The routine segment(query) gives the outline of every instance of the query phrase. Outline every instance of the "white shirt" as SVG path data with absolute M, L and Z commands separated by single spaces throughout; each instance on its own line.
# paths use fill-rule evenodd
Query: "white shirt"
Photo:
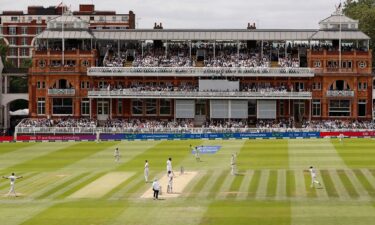
M 155 180 L 152 184 L 152 188 L 155 190 L 159 190 L 160 188 L 160 186 L 158 182 L 156 181 Z
M 167 160 L 167 171 L 172 171 L 172 162 L 169 160 Z
M 309 170 L 312 178 L 313 176 L 315 178 L 317 174 L 316 175 L 316 170 L 314 168 L 310 168 Z
M 149 166 L 148 162 L 146 162 L 144 168 L 147 169 L 149 168 Z
M 114 155 L 115 156 L 120 156 L 120 154 L 119 150 L 115 150 Z

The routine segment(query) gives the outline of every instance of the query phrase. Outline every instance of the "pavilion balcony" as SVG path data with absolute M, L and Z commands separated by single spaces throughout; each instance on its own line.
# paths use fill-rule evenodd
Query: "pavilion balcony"
M 74 96 L 76 92 L 75 93 L 75 89 L 48 89 L 48 95 L 51 96 Z
M 312 92 L 279 92 L 275 91 L 271 92 L 266 92 L 262 91 L 258 92 L 237 92 L 233 91 L 225 92 L 209 92 L 187 91 L 135 91 L 127 89 L 123 89 L 121 90 L 114 90 L 110 91 L 106 90 L 96 90 L 88 92 L 88 98 L 105 98 L 109 99 L 114 98 L 120 98 L 129 99 L 133 98 L 148 99 L 152 98 L 153 99 L 246 99 L 273 99 L 271 100 L 280 99 L 308 99 L 306 100 L 312 99 Z
M 195 77 L 229 76 L 250 77 L 314 77 L 315 69 L 307 68 L 275 68 L 253 67 L 238 67 L 240 68 L 232 67 L 92 67 L 87 70 L 88 76 L 101 76 L 99 77 L 108 76 L 152 76 L 160 76 Z
M 328 90 L 326 94 L 327 96 L 328 97 L 354 97 L 355 94 L 354 91 L 348 90 L 329 90 L 329 92 Z

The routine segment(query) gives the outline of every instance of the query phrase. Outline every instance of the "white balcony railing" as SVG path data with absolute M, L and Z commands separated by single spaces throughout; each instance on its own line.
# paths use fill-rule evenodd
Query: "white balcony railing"
M 75 95 L 75 89 L 48 89 L 48 95 L 63 96 L 71 96 Z
M 348 90 L 329 90 L 326 95 L 328 96 L 326 97 L 354 97 L 354 91 Z
M 121 90 L 114 90 L 110 91 L 106 90 L 88 91 L 88 97 L 91 98 L 150 98 L 155 98 L 160 99 L 164 98 L 173 99 L 312 99 L 312 92 L 276 92 L 278 91 L 270 92 L 210 92 L 184 91 L 135 91 L 128 89 L 123 89 Z
M 314 69 L 308 68 L 275 68 L 253 67 L 241 67 L 237 68 L 233 67 L 90 67 L 87 72 L 88 76 L 181 76 L 179 77 L 187 76 L 191 77 L 214 76 L 234 76 L 255 77 L 259 76 L 266 77 L 313 77 L 315 73 Z

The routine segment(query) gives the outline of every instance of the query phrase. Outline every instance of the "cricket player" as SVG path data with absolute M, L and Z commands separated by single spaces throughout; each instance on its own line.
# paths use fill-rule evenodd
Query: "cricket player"
M 149 165 L 148 160 L 145 160 L 144 170 L 144 174 L 145 182 L 147 183 L 148 182 L 149 170 Z
M 17 196 L 17 195 L 15 191 L 15 181 L 18 179 L 23 178 L 23 176 L 15 176 L 15 173 L 12 173 L 11 176 L 5 177 L 7 176 L 3 176 L 4 179 L 10 179 L 10 189 L 8 193 L 8 195 L 9 197 L 12 193 L 16 198 Z
M 167 167 L 167 175 L 169 175 L 169 172 L 173 173 L 172 166 L 172 158 L 169 158 L 166 163 L 167 164 L 166 169 Z
M 342 132 L 338 137 L 341 144 L 342 143 L 343 143 L 344 134 L 343 136 Z
M 168 174 L 168 180 L 167 193 L 173 193 L 173 175 L 171 171 L 169 171 Z
M 200 149 L 201 147 L 196 146 L 195 149 L 195 157 L 197 162 L 198 162 L 202 161 L 200 159 Z
M 152 184 L 152 188 L 154 193 L 153 194 L 153 199 L 156 200 L 158 199 L 158 197 L 160 189 L 160 184 L 159 184 L 157 179 L 155 178 Z
M 310 169 L 309 169 L 311 177 L 311 188 L 313 188 L 315 183 L 319 184 L 320 187 L 321 185 L 321 183 L 316 179 L 317 175 L 317 173 L 314 167 L 312 166 L 310 166 Z
M 118 163 L 120 159 L 121 156 L 120 155 L 119 149 L 117 147 L 114 152 L 115 163 L 116 161 Z
M 236 158 L 235 154 L 232 154 L 231 157 L 231 173 L 232 175 L 236 175 Z

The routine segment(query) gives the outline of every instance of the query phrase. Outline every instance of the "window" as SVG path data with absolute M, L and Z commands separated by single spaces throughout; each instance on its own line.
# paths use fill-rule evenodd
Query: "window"
M 319 82 L 314 82 L 313 85 L 312 89 L 313 87 L 313 90 L 321 90 L 321 83 Z
M 37 89 L 45 89 L 45 82 L 43 81 L 37 81 Z
M 99 21 L 104 21 L 104 17 L 102 16 L 100 16 L 99 19 Z
M 9 51 L 9 55 L 12 56 L 17 56 L 17 49 L 15 48 L 10 48 Z
M 284 116 L 285 112 L 285 104 L 283 100 L 280 100 L 279 103 L 279 114 L 280 116 Z
M 21 41 L 21 45 L 27 45 L 27 38 L 22 38 Z
M 132 114 L 135 115 L 142 115 L 143 113 L 143 101 L 139 99 L 135 99 L 137 100 L 132 100 Z
M 249 100 L 248 103 L 248 116 L 256 116 L 256 104 L 257 106 L 256 102 L 257 104 L 256 100 Z
M 362 90 L 362 83 L 360 82 L 358 82 L 358 90 Z
M 366 61 L 360 61 L 358 64 L 359 68 L 363 69 L 366 68 L 367 64 Z
M 40 60 L 38 63 L 40 68 L 44 68 L 46 65 L 46 61 L 44 60 Z
M 206 101 L 204 100 L 196 100 L 195 107 L 195 115 L 200 116 L 206 115 Z
M 42 27 L 37 27 L 36 30 L 36 34 L 38 34 L 42 33 Z
M 321 101 L 319 100 L 313 100 L 312 103 L 312 116 L 317 117 L 321 116 Z
M 83 81 L 81 81 L 81 89 L 85 89 L 85 82 Z
M 28 49 L 26 48 L 22 48 L 21 51 L 21 56 L 28 56 Z
M 58 115 L 72 115 L 73 113 L 73 103 L 72 98 L 54 98 L 53 101 L 53 114 Z
M 27 34 L 27 27 L 21 27 L 21 34 Z
M 95 21 L 94 16 L 90 16 L 90 21 L 94 21 L 94 19 Z
M 87 67 L 91 66 L 90 65 L 89 61 L 87 60 L 83 60 L 82 62 L 82 66 Z
M 171 115 L 171 100 L 169 99 L 161 99 L 160 102 L 160 115 Z
M 330 100 L 329 107 L 329 116 L 332 117 L 346 117 L 351 115 L 351 109 L 350 100 Z
M 122 21 L 128 21 L 129 17 L 127 16 L 122 16 Z
M 157 100 L 155 99 L 147 99 L 146 101 L 145 99 L 146 111 L 146 115 L 156 115 L 157 113 Z
M 86 83 L 86 88 L 89 89 L 90 87 L 90 82 L 88 80 Z
M 18 17 L 16 17 L 12 16 L 11 19 L 11 21 L 16 22 L 14 21 L 18 21 Z
M 120 98 L 118 101 L 117 108 L 117 114 L 121 115 L 123 112 L 123 102 Z
M 116 21 L 117 19 L 116 15 L 115 17 L 114 15 L 112 18 L 112 21 Z
M 365 90 L 366 92 L 368 85 L 367 87 L 367 82 L 364 82 L 363 85 L 363 90 Z
M 314 67 L 316 68 L 320 68 L 321 66 L 321 61 L 314 61 Z
M 17 45 L 16 40 L 16 38 L 10 38 L 9 41 L 9 45 Z
M 83 100 L 82 98 L 81 107 L 81 115 L 86 116 L 90 114 L 90 104 L 89 99 L 85 98 Z
M 29 16 L 28 19 L 29 22 L 32 21 L 32 17 Z
M 16 35 L 16 27 L 9 27 L 9 35 Z
M 45 113 L 45 98 L 38 98 L 37 105 L 37 114 L 40 115 L 44 115 Z
M 366 107 L 367 101 L 364 99 L 360 100 L 358 102 L 358 116 L 361 117 L 365 117 L 366 115 Z

